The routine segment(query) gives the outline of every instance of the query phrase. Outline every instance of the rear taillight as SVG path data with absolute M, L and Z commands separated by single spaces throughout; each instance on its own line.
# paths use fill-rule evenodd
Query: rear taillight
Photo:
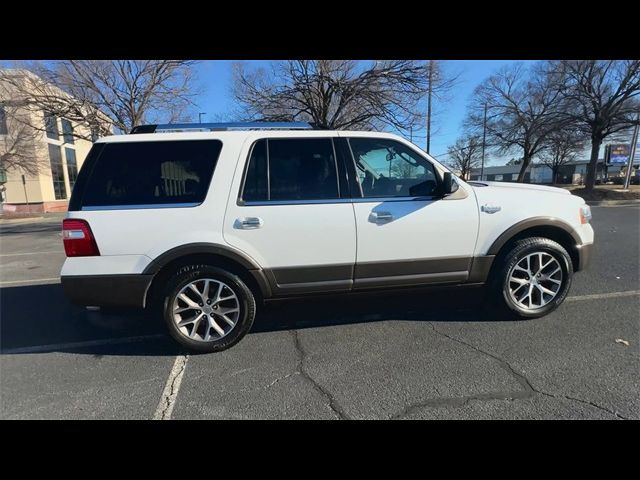
M 100 253 L 88 223 L 84 220 L 76 219 L 63 219 L 63 240 L 65 251 L 67 257 L 90 256 L 99 256 Z

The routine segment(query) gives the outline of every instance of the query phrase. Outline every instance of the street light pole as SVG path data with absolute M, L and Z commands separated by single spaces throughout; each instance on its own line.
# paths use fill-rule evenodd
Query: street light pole
M 486 134 L 487 118 L 487 104 L 485 101 L 484 110 L 483 131 L 482 150 L 481 173 L 480 177 L 480 181 L 484 180 L 483 179 L 485 159 Z
M 205 112 L 201 112 L 197 115 L 199 115 L 199 123 L 202 123 L 202 115 L 204 115 L 207 113 Z
M 625 174 L 624 190 L 627 190 L 629 187 L 630 180 L 633 163 L 636 151 L 636 147 L 638 142 L 638 137 L 640 121 L 640 114 L 638 114 L 631 141 L 630 152 L 626 175 Z

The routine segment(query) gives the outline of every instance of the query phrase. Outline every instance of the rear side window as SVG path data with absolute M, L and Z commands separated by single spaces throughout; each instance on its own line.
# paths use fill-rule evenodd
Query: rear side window
M 251 153 L 245 179 L 244 188 L 241 197 L 242 201 L 283 201 L 335 199 L 340 198 L 335 154 L 332 139 L 323 138 L 265 139 L 255 143 Z
M 104 144 L 98 156 L 90 155 L 92 163 L 81 170 L 80 176 L 87 175 L 86 182 L 82 182 L 81 200 L 75 199 L 74 207 L 98 207 L 122 206 L 173 205 L 191 206 L 201 203 L 205 198 L 222 145 L 219 140 L 190 140 L 188 141 L 174 141 L 111 143 Z

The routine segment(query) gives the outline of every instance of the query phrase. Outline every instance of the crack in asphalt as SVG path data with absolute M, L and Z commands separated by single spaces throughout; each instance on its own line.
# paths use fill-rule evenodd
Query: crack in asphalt
M 294 343 L 295 348 L 298 355 L 298 366 L 296 371 L 289 375 L 298 374 L 311 383 L 315 390 L 319 392 L 322 396 L 326 398 L 328 402 L 326 405 L 331 411 L 337 419 L 341 420 L 350 419 L 343 410 L 341 406 L 337 403 L 332 394 L 325 388 L 318 383 L 304 368 L 304 361 L 307 356 L 307 354 L 301 344 L 300 339 L 296 330 L 290 330 Z
M 510 364 L 500 357 L 455 337 L 449 335 L 439 330 L 429 321 L 430 326 L 435 333 L 450 340 L 468 347 L 481 354 L 489 357 L 498 363 L 499 366 L 513 377 L 521 385 L 521 390 L 514 392 L 494 392 L 460 397 L 438 398 L 429 399 L 408 405 L 400 412 L 390 417 L 390 419 L 398 419 L 425 408 L 429 408 L 446 406 L 461 407 L 466 405 L 473 401 L 513 400 L 526 399 L 530 398 L 536 394 L 542 395 L 556 399 L 563 399 L 588 405 L 615 416 L 620 419 L 629 419 L 615 411 L 607 408 L 593 402 L 566 395 L 559 395 L 553 394 L 536 389 L 524 375 L 513 368 Z

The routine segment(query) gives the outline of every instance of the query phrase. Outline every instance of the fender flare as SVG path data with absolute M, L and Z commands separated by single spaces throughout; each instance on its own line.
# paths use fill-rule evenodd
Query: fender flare
M 245 254 L 239 251 L 223 245 L 210 243 L 191 243 L 175 247 L 163 253 L 150 262 L 144 270 L 142 275 L 150 275 L 154 276 L 166 265 L 176 259 L 190 255 L 199 254 L 212 254 L 226 258 L 242 266 L 257 282 L 263 296 L 267 298 L 271 296 L 271 289 L 266 279 L 262 268 L 252 259 Z
M 576 246 L 582 244 L 580 237 L 572 226 L 565 221 L 554 217 L 548 217 L 540 216 L 523 220 L 515 224 L 510 227 L 497 237 L 488 250 L 487 255 L 497 255 L 503 246 L 511 239 L 520 233 L 528 229 L 535 227 L 550 227 L 559 228 L 571 236 Z

